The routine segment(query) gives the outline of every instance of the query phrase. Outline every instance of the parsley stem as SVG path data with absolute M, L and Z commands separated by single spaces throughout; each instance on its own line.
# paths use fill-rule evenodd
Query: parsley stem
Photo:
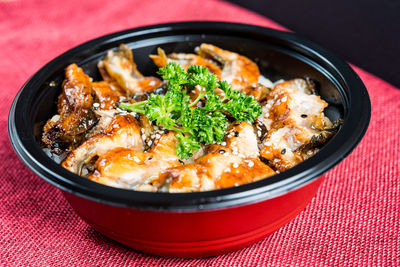
M 180 129 L 175 127 L 176 126 L 172 126 L 168 127 L 171 128 L 169 129 L 177 132 L 184 133 L 184 131 Z
M 141 113 L 145 113 L 145 111 L 144 107 L 147 105 L 148 101 L 141 101 L 143 102 L 129 103 L 120 103 L 118 107 L 125 110 L 132 112 Z
M 206 92 L 199 94 L 197 98 L 190 104 L 189 103 L 189 108 L 197 104 L 206 94 Z

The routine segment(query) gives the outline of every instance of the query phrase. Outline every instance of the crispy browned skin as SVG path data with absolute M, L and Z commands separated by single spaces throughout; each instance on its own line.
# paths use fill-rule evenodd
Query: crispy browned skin
M 51 148 L 56 152 L 61 152 L 61 150 L 69 150 L 81 142 L 85 132 L 93 126 L 98 121 L 92 109 L 92 105 L 95 100 L 96 96 L 89 77 L 75 64 L 70 64 L 65 71 L 65 79 L 62 86 L 62 93 L 59 95 L 57 108 L 58 114 L 49 120 L 44 127 L 42 141 L 47 147 Z
M 121 44 L 117 52 L 109 50 L 103 60 L 99 61 L 98 67 L 105 81 L 118 84 L 123 90 L 127 96 L 133 96 L 137 94 L 148 93 L 153 91 L 161 85 L 162 81 L 154 77 L 144 77 L 138 70 L 133 58 L 132 51 L 125 44 Z
M 99 103 L 99 107 L 103 110 L 109 110 L 115 108 L 116 105 L 120 99 L 121 94 L 115 86 L 104 81 L 99 81 L 101 82 L 94 82 L 92 83 L 92 87 L 96 94 L 98 98 Z
M 132 115 L 116 115 L 109 125 L 104 131 L 104 133 L 100 133 L 93 136 L 83 143 L 77 148 L 68 154 L 67 158 L 63 161 L 61 165 L 72 172 L 79 174 L 82 166 L 84 163 L 88 163 L 93 157 L 102 155 L 108 151 L 121 147 L 122 148 L 129 148 L 141 151 L 144 147 L 143 141 L 141 137 L 141 129 L 140 124 Z
M 271 89 L 259 83 L 256 83 L 245 88 L 244 91 L 247 95 L 251 95 L 259 102 L 266 100 L 271 90 Z

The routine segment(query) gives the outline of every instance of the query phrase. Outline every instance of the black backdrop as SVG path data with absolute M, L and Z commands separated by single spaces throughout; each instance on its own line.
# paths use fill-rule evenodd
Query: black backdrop
M 254 11 L 271 19 L 307 38 L 327 48 L 348 61 L 382 78 L 395 86 L 400 87 L 400 0 L 328 0 L 277 0 L 273 1 L 267 0 L 230 0 L 228 1 Z

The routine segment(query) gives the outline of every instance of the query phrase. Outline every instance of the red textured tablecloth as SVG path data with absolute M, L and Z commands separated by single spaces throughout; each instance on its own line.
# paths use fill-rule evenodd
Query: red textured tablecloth
M 201 0 L 108 1 L 102 0 L 58 1 L 0 0 L 0 227 L 0 265 L 23 265 L 27 266 L 60 265 L 67 266 L 80 264 L 85 266 L 136 265 L 226 266 L 400 266 L 400 196 L 400 140 L 399 135 L 400 121 L 400 91 L 377 77 L 355 68 L 367 87 L 372 101 L 372 119 L 366 135 L 357 149 L 339 165 L 329 172 L 317 195 L 306 209 L 294 220 L 262 241 L 239 251 L 220 256 L 203 259 L 175 259 L 145 255 L 123 246 L 94 231 L 73 212 L 58 190 L 35 175 L 18 159 L 11 147 L 7 133 L 7 116 L 12 101 L 18 90 L 31 75 L 52 58 L 80 43 L 101 35 L 133 27 L 165 22 L 192 20 L 215 20 L 241 22 L 283 29 L 274 22 L 253 13 L 224 2 Z

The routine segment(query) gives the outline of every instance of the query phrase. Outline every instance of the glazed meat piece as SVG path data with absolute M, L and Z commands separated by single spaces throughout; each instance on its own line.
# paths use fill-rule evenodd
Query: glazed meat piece
M 95 156 L 100 156 L 107 152 L 116 148 L 129 148 L 135 150 L 142 151 L 144 147 L 143 141 L 141 135 L 141 128 L 139 123 L 133 116 L 128 114 L 129 115 L 116 115 L 115 117 L 108 126 L 103 133 L 96 134 L 83 143 L 77 148 L 68 154 L 67 158 L 60 164 L 65 168 L 80 175 L 83 165 L 90 162 Z
M 271 90 L 271 88 L 267 87 L 260 83 L 255 83 L 257 84 L 253 84 L 245 88 L 244 91 L 247 95 L 252 95 L 258 102 L 262 102 L 267 99 L 268 96 Z
M 109 50 L 103 60 L 98 63 L 98 67 L 102 75 L 104 80 L 110 83 L 115 83 L 119 85 L 127 96 L 133 96 L 137 94 L 141 94 L 151 92 L 160 86 L 162 82 L 158 78 L 152 77 L 144 77 L 138 70 L 133 58 L 132 51 L 125 44 L 121 44 L 118 51 Z
M 196 160 L 194 164 L 188 164 L 169 169 L 165 171 L 160 179 L 164 181 L 161 190 L 172 192 L 188 192 L 214 190 L 244 184 L 268 177 L 275 173 L 270 167 L 259 160 L 258 157 L 259 152 L 256 134 L 252 125 L 246 122 L 234 124 L 228 133 L 224 142 L 220 145 L 211 145 L 206 155 Z
M 93 174 L 89 176 L 90 179 L 100 183 L 116 187 L 127 188 L 132 189 L 142 184 L 142 190 L 151 191 L 157 187 L 152 185 L 157 183 L 157 179 L 161 171 L 171 167 L 179 166 L 181 163 L 175 151 L 177 143 L 174 132 L 170 132 L 160 137 L 147 152 L 137 151 L 133 149 L 123 148 L 118 148 L 111 150 L 99 157 L 95 164 L 95 170 Z
M 320 143 L 327 140 L 331 135 L 332 122 L 324 115 L 323 110 L 329 105 L 318 96 L 313 94 L 314 87 L 311 82 L 301 79 L 295 79 L 277 84 L 272 90 L 268 97 L 267 103 L 263 106 L 263 113 L 259 118 L 268 129 L 268 134 L 264 140 L 262 150 L 260 154 L 263 158 L 269 161 L 271 166 L 279 171 L 283 171 L 297 164 L 316 152 L 318 150 L 306 145 L 312 143 Z
M 93 127 L 97 121 L 95 113 L 93 112 L 92 105 L 96 99 L 95 93 L 92 87 L 91 80 L 76 64 L 70 64 L 65 71 L 65 79 L 62 86 L 62 91 L 58 99 L 57 110 L 58 114 L 52 117 L 45 125 L 43 130 L 42 141 L 43 144 L 57 153 L 64 151 L 68 151 L 72 149 L 82 141 L 86 131 Z
M 206 59 L 210 59 L 216 62 L 222 66 L 221 80 L 226 80 L 231 85 L 234 90 L 244 91 L 246 87 L 252 86 L 254 84 L 258 83 L 258 79 L 260 75 L 260 72 L 258 67 L 253 61 L 246 57 L 233 52 L 227 51 L 210 44 L 202 43 L 197 51 L 200 56 Z
M 94 107 L 98 107 L 103 110 L 107 110 L 114 109 L 119 101 L 120 101 L 120 97 L 123 96 L 116 87 L 115 85 L 111 84 L 108 83 L 104 81 L 99 81 L 101 82 L 94 82 L 92 83 L 92 87 L 96 94 L 99 102 L 98 105 L 94 103 Z

